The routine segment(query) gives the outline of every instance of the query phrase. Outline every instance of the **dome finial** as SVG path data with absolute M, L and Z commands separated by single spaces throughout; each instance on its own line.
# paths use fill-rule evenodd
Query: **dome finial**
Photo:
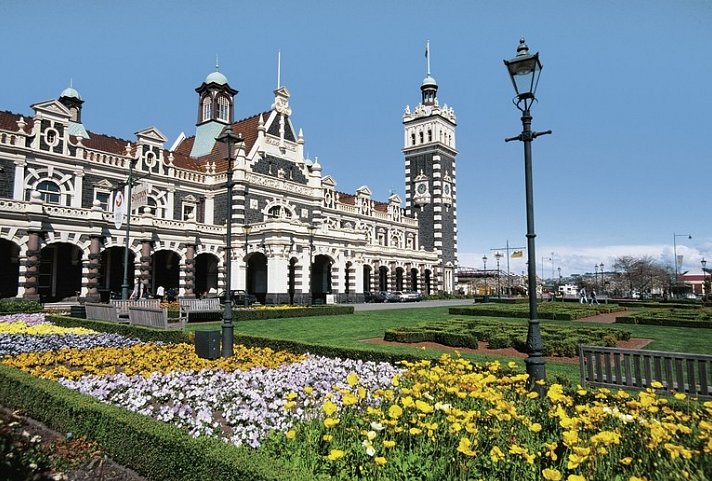
M 517 56 L 524 56 L 529 54 L 529 50 L 525 40 L 524 36 L 522 35 L 519 41 L 519 44 L 517 48 Z
M 216 71 L 219 71 L 219 61 L 218 54 L 216 54 Z

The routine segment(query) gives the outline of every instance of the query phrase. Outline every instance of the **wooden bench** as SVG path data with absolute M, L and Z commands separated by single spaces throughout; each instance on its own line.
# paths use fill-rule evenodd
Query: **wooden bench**
M 653 381 L 661 382 L 664 390 L 685 393 L 691 396 L 706 399 L 712 399 L 712 355 L 690 354 L 658 351 L 638 350 L 579 345 L 579 361 L 582 386 L 619 387 L 625 389 L 643 390 L 650 387 Z
M 120 322 L 128 322 L 128 320 L 119 318 L 116 307 L 112 304 L 96 303 L 90 303 L 88 302 L 84 304 L 86 311 L 86 318 L 92 320 L 99 320 L 119 323 Z
M 214 320 L 214 318 L 219 319 L 219 314 L 222 314 L 223 310 L 220 304 L 220 299 L 218 298 L 195 299 L 189 298 L 179 298 L 180 310 L 180 319 L 187 324 L 191 319 L 196 320 Z
M 136 299 L 134 300 L 112 300 L 111 304 L 115 306 L 117 310 L 119 318 L 123 318 L 128 319 L 129 315 L 129 307 L 141 307 L 160 308 L 160 299 Z
M 170 319 L 167 314 L 167 308 L 151 307 L 129 306 L 128 309 L 130 324 L 157 329 L 182 329 L 185 323 L 179 319 Z

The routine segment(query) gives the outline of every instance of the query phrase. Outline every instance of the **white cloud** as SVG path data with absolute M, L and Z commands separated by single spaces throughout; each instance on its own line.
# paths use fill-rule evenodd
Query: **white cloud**
M 558 268 L 561 267 L 561 275 L 565 277 L 572 274 L 595 273 L 596 267 L 603 263 L 605 272 L 612 270 L 615 259 L 623 256 L 642 257 L 650 257 L 664 265 L 674 266 L 673 245 L 654 244 L 650 245 L 617 245 L 581 247 L 577 246 L 547 246 L 537 247 L 536 263 L 538 276 L 542 276 L 542 267 L 545 279 L 558 276 Z M 678 244 L 676 249 L 678 257 L 682 255 L 682 263 L 678 268 L 680 272 L 701 273 L 701 266 L 700 262 L 704 257 L 712 263 L 712 245 L 707 244 L 697 247 Z M 461 266 L 483 269 L 482 254 L 460 252 L 459 257 Z M 525 256 L 517 259 L 510 258 L 509 267 L 511 273 L 523 273 L 526 269 L 527 256 L 525 250 Z M 493 253 L 487 253 L 487 270 L 496 269 L 496 262 Z M 507 265 L 506 258 L 501 258 L 500 263 L 500 268 L 503 272 L 507 272 Z

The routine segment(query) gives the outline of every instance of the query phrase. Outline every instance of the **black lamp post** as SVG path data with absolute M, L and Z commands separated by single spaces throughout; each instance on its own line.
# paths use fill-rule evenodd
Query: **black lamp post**
M 534 389 L 542 395 L 544 391 L 536 382 L 546 378 L 545 362 L 543 356 L 543 345 L 537 311 L 536 286 L 536 271 L 535 240 L 533 195 L 531 142 L 538 136 L 551 133 L 551 130 L 543 132 L 535 132 L 531 130 L 532 117 L 530 113 L 530 108 L 536 99 L 535 94 L 542 66 L 538 52 L 531 55 L 523 37 L 517 49 L 517 55 L 512 60 L 503 60 L 513 83 L 516 95 L 512 102 L 522 113 L 521 119 L 523 127 L 522 133 L 517 136 L 505 139 L 506 142 L 517 140 L 524 142 L 525 178 L 527 226 L 528 270 L 528 294 L 530 317 L 528 322 L 527 349 L 528 356 L 525 361 L 527 373 Z
M 495 255 L 496 262 L 497 266 L 497 289 L 498 299 L 501 299 L 500 275 L 500 260 L 502 256 L 502 254 L 498 252 Z
M 127 182 L 128 184 L 128 195 L 126 200 L 127 204 L 126 217 L 125 241 L 124 264 L 122 291 L 122 300 L 128 300 L 129 296 L 129 283 L 128 279 L 129 271 L 130 229 L 131 231 L 131 202 L 133 182 L 133 170 L 136 160 L 134 157 L 129 160 L 129 173 Z
M 673 236 L 674 258 L 675 274 L 675 297 L 678 297 L 679 291 L 679 267 L 676 248 L 676 239 L 679 237 L 687 237 L 688 239 L 692 239 L 692 236 L 689 234 L 678 234 L 674 233 Z
M 313 294 L 312 290 L 313 280 L 313 260 L 314 240 L 314 236 L 318 227 L 310 223 L 307 227 L 309 235 L 309 295 L 308 299 L 310 305 L 313 304 Z
M 231 125 L 227 125 L 216 139 L 216 141 L 226 144 L 227 148 L 227 157 L 228 163 L 226 175 L 227 201 L 227 220 L 226 231 L 225 264 L 226 274 L 225 278 L 227 295 L 225 301 L 224 306 L 222 330 L 222 357 L 233 357 L 233 343 L 234 339 L 233 324 L 231 277 L 232 245 L 232 193 L 234 185 L 233 180 L 233 151 L 235 145 L 242 142 L 242 136 L 234 133 Z
M 484 287 L 485 285 L 484 291 L 485 289 L 484 297 L 484 301 L 487 302 L 488 300 L 488 294 L 487 275 L 487 271 L 486 266 L 487 260 L 487 256 L 483 256 L 482 259 L 483 263 L 484 277 Z
M 706 259 L 703 258 L 701 261 L 703 277 L 703 281 L 702 286 L 703 288 L 702 293 L 703 297 L 709 294 L 709 285 L 706 279 L 706 275 L 707 271 L 706 267 L 707 263 Z
M 248 245 L 249 235 L 251 231 L 251 226 L 248 224 L 243 224 L 243 231 L 245 235 L 245 284 L 244 297 L 243 301 L 244 307 L 249 307 L 248 300 L 248 292 L 249 294 L 248 286 L 249 288 L 248 279 L 248 259 L 247 259 L 249 244 Z

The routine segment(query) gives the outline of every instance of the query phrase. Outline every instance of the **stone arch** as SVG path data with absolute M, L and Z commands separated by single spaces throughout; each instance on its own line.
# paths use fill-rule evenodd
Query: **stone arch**
M 18 295 L 19 281 L 20 255 L 20 245 L 12 241 L 0 238 L 0 270 L 3 274 L 0 277 L 0 299 L 15 297 Z
M 268 260 L 266 255 L 261 252 L 253 252 L 246 256 L 247 267 L 246 276 L 246 293 L 254 295 L 260 303 L 265 303 L 268 286 L 267 276 L 268 272 Z
M 196 297 L 201 297 L 213 289 L 216 294 L 219 290 L 219 283 L 218 275 L 220 262 L 220 258 L 214 252 L 203 252 L 195 256 L 195 273 L 194 277 L 195 293 Z

